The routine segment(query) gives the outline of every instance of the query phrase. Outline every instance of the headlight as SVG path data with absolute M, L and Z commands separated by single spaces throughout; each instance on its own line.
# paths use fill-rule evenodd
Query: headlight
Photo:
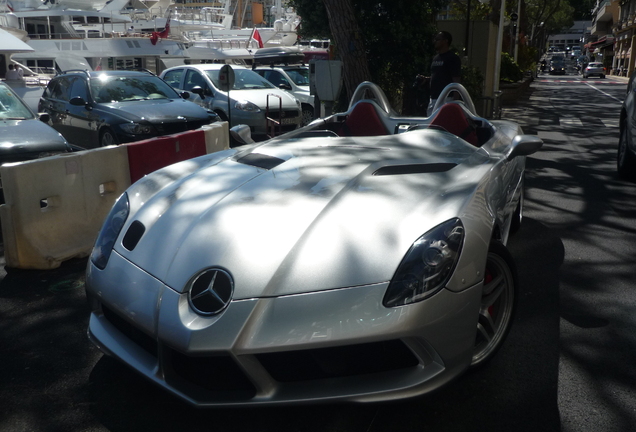
M 132 122 L 130 123 L 120 124 L 120 128 L 126 133 L 134 135 L 149 135 L 153 133 L 153 127 L 150 125 Z
M 418 239 L 412 246 L 399 266 L 397 271 L 390 283 L 384 298 L 383 304 L 387 307 L 392 307 L 405 305 L 420 301 L 434 294 L 444 287 L 453 273 L 459 257 L 464 238 L 464 229 L 460 220 L 455 218 L 441 224 L 431 230 Z
M 113 248 L 116 240 L 129 214 L 129 202 L 127 192 L 120 196 L 108 215 L 101 230 L 91 254 L 91 260 L 96 267 L 103 270 L 106 266 Z
M 243 111 L 252 112 L 260 112 L 261 110 L 257 105 L 251 102 L 246 100 L 241 100 L 243 101 L 238 101 L 234 104 L 235 109 Z

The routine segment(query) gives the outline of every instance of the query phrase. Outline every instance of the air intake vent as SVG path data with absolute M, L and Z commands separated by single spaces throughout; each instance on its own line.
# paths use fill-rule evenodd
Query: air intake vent
M 251 153 L 238 159 L 236 162 L 252 166 L 269 170 L 274 168 L 279 165 L 286 161 L 285 160 L 271 156 L 266 155 L 257 153 Z
M 377 170 L 372 174 L 375 176 L 396 175 L 411 174 L 434 173 L 446 172 L 450 170 L 458 164 L 452 163 L 432 163 L 430 164 L 420 164 L 400 165 L 383 167 Z
M 138 221 L 134 221 L 130 226 L 123 239 L 122 244 L 127 250 L 132 251 L 136 246 L 143 235 L 145 231 L 145 227 L 142 223 Z

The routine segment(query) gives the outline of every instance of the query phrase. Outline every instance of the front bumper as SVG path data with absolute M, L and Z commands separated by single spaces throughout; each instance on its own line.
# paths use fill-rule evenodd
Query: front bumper
M 190 310 L 186 295 L 176 292 L 114 252 L 104 272 L 89 264 L 87 279 L 87 293 L 92 310 L 88 330 L 90 339 L 105 353 L 120 359 L 157 384 L 192 404 L 200 406 L 219 406 L 338 401 L 366 402 L 411 397 L 436 389 L 464 371 L 470 361 L 474 343 L 482 286 L 478 284 L 460 293 L 444 290 L 424 301 L 400 308 L 384 308 L 382 302 L 388 283 L 325 291 L 301 295 L 233 301 L 222 314 L 211 317 L 201 317 Z

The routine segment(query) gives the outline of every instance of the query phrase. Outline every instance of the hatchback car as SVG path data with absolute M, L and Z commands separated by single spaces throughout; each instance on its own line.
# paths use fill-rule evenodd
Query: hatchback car
M 304 65 L 281 65 L 277 66 L 273 65 L 271 66 L 259 66 L 253 69 L 257 73 L 279 88 L 290 92 L 301 102 L 302 116 L 302 126 L 309 124 L 314 118 L 314 96 L 310 94 L 309 67 Z
M 601 62 L 590 62 L 585 68 L 583 72 L 583 77 L 588 78 L 591 76 L 598 76 L 601 78 L 605 78 L 606 69 Z
M 216 112 L 223 121 L 230 121 L 231 125 L 245 124 L 250 127 L 252 135 L 259 139 L 299 128 L 301 121 L 301 105 L 299 100 L 286 91 L 279 89 L 258 74 L 247 68 L 233 65 L 235 80 L 233 87 L 229 93 L 229 110 L 228 106 L 228 92 L 222 91 L 219 76 L 223 64 L 198 64 L 173 67 L 162 72 L 161 77 L 175 89 L 192 92 L 192 101 L 197 103 L 206 108 Z M 272 120 L 279 122 L 277 126 Z
M 560 60 L 555 60 L 553 59 L 550 64 L 550 68 L 549 73 L 552 75 L 565 75 L 566 73 L 566 65 L 564 61 Z
M 50 114 L 49 123 L 71 143 L 84 148 L 88 148 L 136 141 L 195 129 L 218 120 L 217 115 L 185 99 L 170 86 L 157 76 L 149 72 L 131 71 L 106 71 L 92 72 L 76 69 L 54 77 L 49 83 L 40 100 L 38 111 Z
M 47 114 L 41 115 L 41 120 L 7 84 L 0 82 L 0 163 L 16 162 L 30 160 L 72 151 L 71 147 L 64 137 L 45 123 L 48 118 Z

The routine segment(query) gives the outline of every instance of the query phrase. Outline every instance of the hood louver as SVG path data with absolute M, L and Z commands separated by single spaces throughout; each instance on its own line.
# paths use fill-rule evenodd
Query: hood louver
M 432 163 L 430 164 L 413 164 L 405 165 L 385 166 L 375 171 L 372 175 L 376 176 L 397 175 L 411 174 L 434 173 L 446 172 L 458 165 L 454 163 Z
M 286 161 L 277 157 L 256 153 L 251 153 L 238 159 L 237 158 L 237 162 L 243 164 L 252 166 L 264 169 L 271 170 Z

